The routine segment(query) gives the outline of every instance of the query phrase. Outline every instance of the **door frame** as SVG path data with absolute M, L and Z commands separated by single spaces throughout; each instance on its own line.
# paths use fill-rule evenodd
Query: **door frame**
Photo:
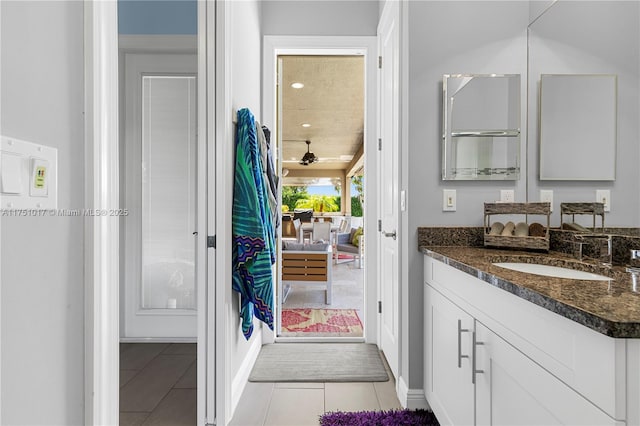
M 120 304 L 118 283 L 120 279 L 119 218 L 106 216 L 85 217 L 84 253 L 85 279 L 85 425 L 119 424 L 119 312 Z M 85 96 L 85 207 L 92 209 L 118 209 L 120 205 L 119 176 L 119 53 L 117 2 L 84 0 Z M 196 281 L 198 296 L 198 378 L 206 377 L 206 386 L 199 384 L 197 392 L 197 416 L 199 425 L 214 424 L 216 402 L 213 391 L 215 384 L 215 324 L 213 320 L 215 293 L 207 288 L 207 279 L 215 276 L 215 263 L 211 263 L 214 253 L 206 249 L 208 211 L 215 206 L 215 198 L 206 206 L 208 169 L 207 139 L 215 146 L 214 122 L 208 123 L 207 107 L 212 111 L 215 100 L 215 43 L 216 37 L 215 4 L 198 1 L 198 90 L 198 166 L 197 249 Z M 210 354 L 214 367 L 208 367 Z
M 377 36 L 263 36 L 263 123 L 273 129 L 272 140 L 279 140 L 276 109 L 277 56 L 281 54 L 312 54 L 339 55 L 352 54 L 357 51 L 362 52 L 365 59 L 365 119 L 364 127 L 365 149 L 365 176 L 373 177 L 365 181 L 364 196 L 369 207 L 365 216 L 364 226 L 365 234 L 371 236 L 366 239 L 367 258 L 378 259 L 377 227 L 378 184 L 374 177 L 378 173 L 377 157 Z M 377 304 L 378 297 L 377 286 L 377 274 L 375 262 L 365 262 L 364 272 L 365 276 L 364 302 L 365 334 L 365 342 L 378 343 Z M 275 333 L 263 326 L 263 343 L 271 343 L 275 341 Z M 295 338 L 296 341 L 313 341 L 315 338 Z M 346 338 L 341 338 L 337 341 L 344 342 Z M 328 341 L 322 337 L 321 341 Z

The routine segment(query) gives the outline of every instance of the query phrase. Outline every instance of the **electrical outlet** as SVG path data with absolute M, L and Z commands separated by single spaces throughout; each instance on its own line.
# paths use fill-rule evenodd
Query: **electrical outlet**
M 604 204 L 604 211 L 609 213 L 611 209 L 610 190 L 596 190 L 596 202 L 600 202 Z
M 553 212 L 553 191 L 551 190 L 540 190 L 540 202 L 549 202 L 550 204 L 550 211 Z
M 500 190 L 500 202 L 509 203 L 513 203 L 515 200 L 514 190 Z
M 444 189 L 443 192 L 443 211 L 456 211 L 456 190 L 450 189 Z

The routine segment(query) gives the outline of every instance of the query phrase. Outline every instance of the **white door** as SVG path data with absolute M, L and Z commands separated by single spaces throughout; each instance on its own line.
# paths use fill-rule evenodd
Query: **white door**
M 379 208 L 381 223 L 379 274 L 379 289 L 381 305 L 380 324 L 380 346 L 395 377 L 398 378 L 399 330 L 399 243 L 399 215 L 398 211 L 399 161 L 399 9 L 398 2 L 387 2 L 378 29 L 379 53 L 382 58 L 382 65 L 379 75 L 380 88 L 379 92 L 380 136 L 381 142 L 379 184 L 380 191 Z
M 148 338 L 195 341 L 197 334 L 195 267 L 196 171 L 196 80 L 197 60 L 194 54 L 126 54 L 125 59 L 125 158 L 126 170 L 122 187 L 128 214 L 125 219 L 125 250 L 123 260 L 125 272 L 124 319 L 121 336 L 128 339 Z

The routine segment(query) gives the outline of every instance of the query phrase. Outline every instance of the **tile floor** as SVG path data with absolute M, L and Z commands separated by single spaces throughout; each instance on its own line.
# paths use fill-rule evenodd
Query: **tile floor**
M 192 426 L 196 424 L 197 406 L 196 344 L 142 343 L 121 343 L 120 348 L 120 426 Z
M 389 371 L 391 379 L 387 382 L 315 383 L 247 383 L 230 426 L 296 426 L 319 425 L 319 416 L 326 412 L 339 411 L 383 410 L 398 409 L 402 408 L 396 396 L 395 384 Z
M 164 426 L 192 426 L 196 424 L 196 344 L 163 344 L 149 343 L 135 344 L 127 343 L 120 345 L 121 368 L 120 373 L 120 426 L 145 426 L 149 425 Z M 234 426 L 293 425 L 297 426 L 318 425 L 318 419 L 321 414 L 332 411 L 387 410 L 401 407 L 396 395 L 394 381 L 387 367 L 391 379 L 387 382 L 315 383 L 248 383 L 246 387 L 230 424 Z

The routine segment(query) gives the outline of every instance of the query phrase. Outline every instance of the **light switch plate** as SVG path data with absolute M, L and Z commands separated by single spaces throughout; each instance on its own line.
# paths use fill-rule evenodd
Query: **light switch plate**
M 456 190 L 452 189 L 444 189 L 443 192 L 443 211 L 456 211 L 457 200 L 456 197 Z
M 600 202 L 604 204 L 604 211 L 609 213 L 611 209 L 610 190 L 596 190 L 596 202 Z
M 539 199 L 540 197 L 540 202 L 549 202 L 550 204 L 550 211 L 553 212 L 553 190 L 540 190 L 540 194 Z
M 12 137 L 0 136 L 0 148 L 3 160 L 2 165 L 7 166 L 5 158 L 12 164 L 15 158 L 20 158 L 19 166 L 13 164 L 9 166 L 9 170 L 3 170 L 0 174 L 3 179 L 2 191 L 0 195 L 0 209 L 29 209 L 40 210 L 57 208 L 57 148 L 17 139 Z

